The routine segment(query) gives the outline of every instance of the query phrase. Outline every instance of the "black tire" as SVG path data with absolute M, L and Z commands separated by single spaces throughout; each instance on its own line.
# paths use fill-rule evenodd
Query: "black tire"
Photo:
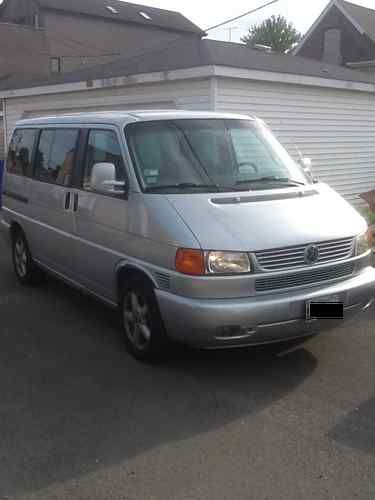
M 166 333 L 155 295 L 153 286 L 148 279 L 138 274 L 131 276 L 125 281 L 121 291 L 120 310 L 120 314 L 127 350 L 134 358 L 140 361 L 150 363 L 160 362 L 167 359 L 170 349 L 171 344 Z
M 44 273 L 36 264 L 33 259 L 25 236 L 22 230 L 18 229 L 12 234 L 12 257 L 15 274 L 20 282 L 25 285 L 35 285 L 40 283 L 44 277 Z

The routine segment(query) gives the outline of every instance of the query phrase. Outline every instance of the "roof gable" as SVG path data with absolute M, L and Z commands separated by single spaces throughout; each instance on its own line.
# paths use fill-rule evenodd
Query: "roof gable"
M 340 1 L 345 11 L 350 17 L 356 21 L 363 31 L 369 38 L 375 42 L 375 10 L 350 3 L 346 1 L 342 0 Z
M 203 31 L 188 19 L 178 12 L 155 8 L 126 2 L 117 0 L 36 0 L 41 8 L 57 10 L 77 14 L 81 14 L 109 19 L 120 22 L 128 22 L 140 24 L 147 26 L 159 27 L 170 30 L 188 32 L 203 35 Z
M 298 55 L 299 52 L 310 37 L 329 13 L 333 7 L 336 7 L 354 27 L 361 35 L 366 34 L 375 44 L 375 10 L 364 7 L 342 0 L 331 0 L 318 18 L 310 28 L 293 52 L 294 55 Z

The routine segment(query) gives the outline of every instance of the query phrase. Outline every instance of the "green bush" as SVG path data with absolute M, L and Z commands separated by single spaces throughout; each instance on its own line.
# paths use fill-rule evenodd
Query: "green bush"
M 361 214 L 365 217 L 369 225 L 375 225 L 375 212 L 373 212 L 368 209 L 363 209 L 362 211 L 361 209 Z

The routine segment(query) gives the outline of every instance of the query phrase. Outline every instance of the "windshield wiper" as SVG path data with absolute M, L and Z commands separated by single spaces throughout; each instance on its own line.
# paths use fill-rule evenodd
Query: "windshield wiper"
M 147 192 L 152 192 L 161 191 L 165 189 L 170 189 L 185 190 L 198 188 L 201 189 L 208 189 L 218 191 L 220 190 L 220 186 L 219 186 L 215 184 L 208 184 L 186 183 L 177 183 L 175 184 L 165 185 L 161 185 L 148 187 L 144 190 Z
M 292 179 L 285 177 L 270 176 L 267 176 L 263 177 L 252 179 L 237 181 L 236 185 L 247 184 L 257 183 L 268 182 L 278 182 L 292 186 L 305 186 L 306 184 L 302 182 Z

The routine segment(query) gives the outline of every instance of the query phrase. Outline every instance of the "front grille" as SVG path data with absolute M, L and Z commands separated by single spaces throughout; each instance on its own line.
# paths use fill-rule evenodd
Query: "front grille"
M 350 262 L 344 264 L 301 272 L 284 274 L 276 276 L 270 276 L 257 279 L 255 285 L 256 291 L 259 292 L 273 291 L 307 285 L 312 285 L 331 280 L 350 277 L 354 271 L 354 262 Z
M 257 252 L 255 255 L 260 268 L 266 271 L 274 271 L 306 266 L 305 257 L 305 251 L 309 244 L 301 245 L 281 248 Z M 347 259 L 353 255 L 354 247 L 354 238 L 345 238 L 347 239 L 333 240 L 314 244 L 319 248 L 319 256 L 316 263 L 321 264 L 339 260 L 343 260 Z

